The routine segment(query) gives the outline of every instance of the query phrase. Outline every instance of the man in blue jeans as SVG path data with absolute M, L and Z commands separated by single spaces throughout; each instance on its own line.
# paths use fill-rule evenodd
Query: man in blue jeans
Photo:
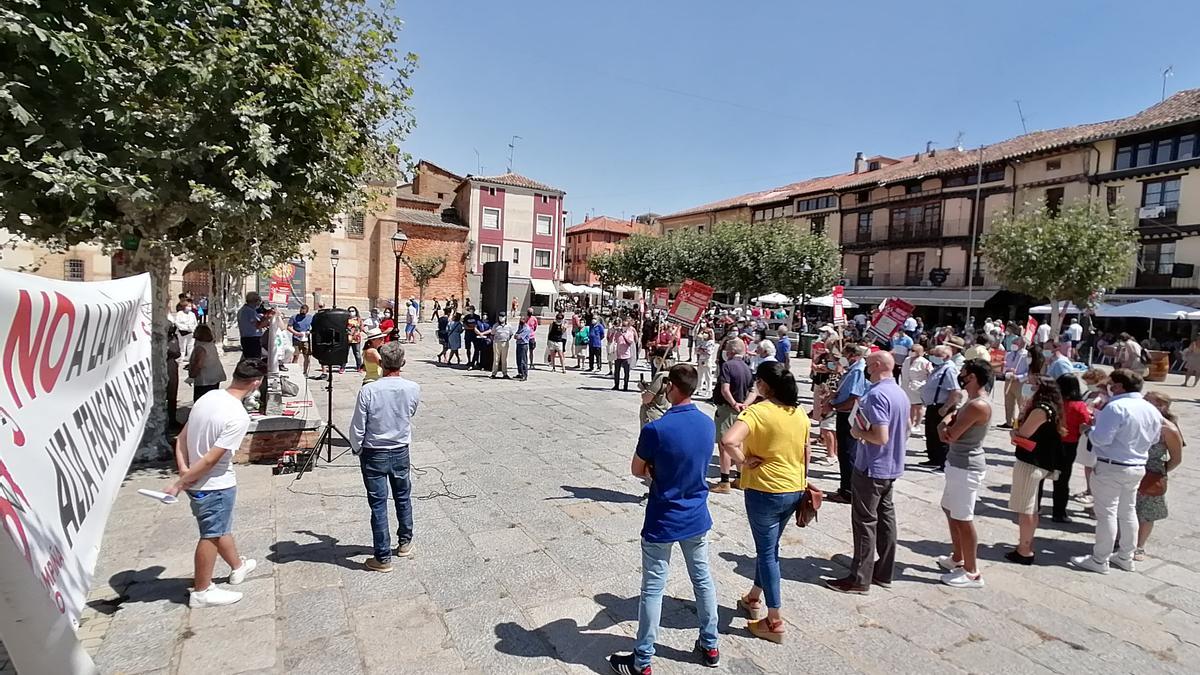
M 666 395 L 672 406 L 663 416 L 642 428 L 631 468 L 633 476 L 652 479 L 642 533 L 642 574 L 637 641 L 634 654 L 610 654 L 609 665 L 618 675 L 649 675 L 673 545 L 679 543 L 693 585 L 700 628 L 695 648 L 704 666 L 715 667 L 719 664 L 716 591 L 709 569 L 707 532 L 713 524 L 707 507 L 708 488 L 705 479 L 715 440 L 714 422 L 693 404 L 691 397 L 697 385 L 698 373 L 692 364 L 677 364 L 669 370 L 666 386 Z
M 389 342 L 379 347 L 382 375 L 380 379 L 363 386 L 360 390 L 351 422 L 349 438 L 353 452 L 360 457 L 361 467 L 371 513 L 374 555 L 365 562 L 366 568 L 379 572 L 392 572 L 391 555 L 405 557 L 411 555 L 413 532 L 410 473 L 411 418 L 416 412 L 420 399 L 419 385 L 400 376 L 405 360 L 403 347 L 398 342 Z M 387 507 L 389 488 L 394 501 L 398 522 L 398 548 L 392 552 Z

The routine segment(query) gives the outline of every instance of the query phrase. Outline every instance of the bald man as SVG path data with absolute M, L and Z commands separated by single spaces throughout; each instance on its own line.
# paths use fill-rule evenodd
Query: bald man
M 881 351 L 869 355 L 866 359 L 866 374 L 873 385 L 861 400 L 858 412 L 851 421 L 851 433 L 857 442 L 851 481 L 852 528 L 854 548 L 849 577 L 825 582 L 834 590 L 846 593 L 867 594 L 872 584 L 890 588 L 895 558 L 897 528 L 892 498 L 893 484 L 903 473 L 909 429 L 908 424 L 909 404 L 907 395 L 896 382 L 893 376 L 894 360 L 890 353 Z

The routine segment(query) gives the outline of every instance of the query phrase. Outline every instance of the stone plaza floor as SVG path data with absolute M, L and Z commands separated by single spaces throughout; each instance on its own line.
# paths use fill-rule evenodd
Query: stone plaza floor
M 80 636 L 104 673 L 287 673 L 608 672 L 607 654 L 632 648 L 637 619 L 643 486 L 627 474 L 638 430 L 638 394 L 610 391 L 611 381 L 583 373 L 552 374 L 541 364 L 524 384 L 434 364 L 437 343 L 428 339 L 410 349 L 405 375 L 423 386 L 412 447 L 416 536 L 413 557 L 396 560 L 393 574 L 371 573 L 361 566 L 370 553 L 369 513 L 355 457 L 347 454 L 302 477 L 272 476 L 270 466 L 240 466 L 235 533 L 241 552 L 260 564 L 241 589 L 246 598 L 232 607 L 192 610 L 187 607 L 195 527 L 186 505 L 161 506 L 135 494 L 137 487 L 162 487 L 172 476 L 164 467 L 132 470 L 110 518 Z M 1006 432 L 993 429 L 987 437 L 989 472 L 977 511 L 984 590 L 959 590 L 940 585 L 933 557 L 948 552 L 949 534 L 939 505 L 942 476 L 914 466 L 923 459 L 921 439 L 910 440 L 909 469 L 896 486 L 900 541 L 895 584 L 860 597 L 826 590 L 820 578 L 844 575 L 850 549 L 849 507 L 826 503 L 814 527 L 788 527 L 781 547 L 786 642 L 781 646 L 752 638 L 735 604 L 753 577 L 754 550 L 740 493 L 712 496 L 711 562 L 719 592 L 722 669 L 738 673 L 1134 673 L 1200 672 L 1200 470 L 1190 456 L 1171 478 L 1169 519 L 1159 523 L 1138 572 L 1084 573 L 1067 566 L 1068 557 L 1090 551 L 1093 524 L 1074 503 L 1075 524 L 1050 524 L 1048 497 L 1034 567 L 1019 567 L 1002 560 L 1018 532 L 1006 502 L 1013 458 Z M 697 622 L 686 572 L 677 554 L 662 614 L 656 673 L 701 672 L 692 651 Z M 1187 436 L 1200 422 L 1194 389 L 1182 389 L 1174 375 L 1161 389 L 1181 398 L 1175 405 Z M 345 429 L 358 387 L 358 375 L 337 377 L 334 419 Z M 828 489 L 836 483 L 836 468 L 817 466 L 813 481 Z M 324 409 L 324 391 L 313 389 L 311 416 Z M 1072 491 L 1083 489 L 1078 466 Z

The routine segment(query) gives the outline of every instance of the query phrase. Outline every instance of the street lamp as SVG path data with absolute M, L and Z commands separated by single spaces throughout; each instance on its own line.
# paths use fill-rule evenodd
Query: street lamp
M 330 258 L 332 269 L 332 308 L 337 309 L 337 269 L 339 261 L 339 249 L 330 249 Z
M 408 242 L 409 238 L 398 228 L 396 233 L 391 238 L 392 247 L 395 257 L 395 280 L 393 302 L 393 322 L 397 321 L 397 315 L 399 308 L 400 282 L 400 269 L 401 259 Z
M 800 325 L 796 328 L 803 332 L 806 319 L 806 307 L 810 288 L 812 268 L 810 262 L 806 259 L 802 264 L 800 268 L 802 275 L 801 317 Z M 792 317 L 794 323 L 795 317 Z

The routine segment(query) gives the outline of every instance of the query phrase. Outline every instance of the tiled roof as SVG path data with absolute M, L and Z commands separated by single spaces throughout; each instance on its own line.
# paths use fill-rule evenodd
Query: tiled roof
M 631 234 L 634 230 L 634 225 L 628 221 L 604 216 L 598 216 L 590 219 L 570 227 L 566 230 L 566 234 L 569 235 L 587 232 L 608 232 L 620 234 Z
M 439 212 L 407 208 L 397 208 L 380 219 L 393 220 L 402 223 L 408 223 L 425 226 L 467 230 L 467 226 L 458 221 L 454 209 L 446 209 Z
M 520 174 L 510 172 L 496 176 L 476 176 L 468 175 L 466 180 L 478 181 L 544 191 L 563 192 L 562 190 L 533 180 Z
M 1015 159 L 1063 148 L 1200 119 L 1200 89 L 1180 91 L 1164 101 L 1131 116 L 1114 120 L 1032 132 L 983 147 L 983 160 L 985 164 Z M 927 153 L 903 157 L 874 171 L 844 174 L 808 180 L 768 190 L 749 193 L 676 212 L 662 218 L 669 218 L 753 205 L 826 190 L 849 190 L 875 184 L 887 184 L 973 168 L 979 161 L 978 149 L 936 149 L 931 156 Z

